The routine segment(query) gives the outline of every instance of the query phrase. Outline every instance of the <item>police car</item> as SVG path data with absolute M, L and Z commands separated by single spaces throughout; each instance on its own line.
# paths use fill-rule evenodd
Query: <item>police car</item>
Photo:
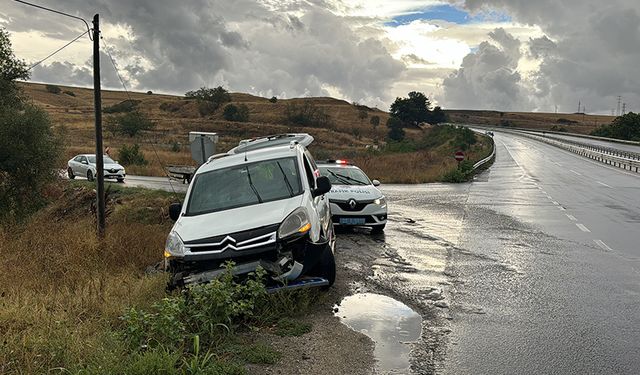
M 384 230 L 387 220 L 387 205 L 385 197 L 377 188 L 381 183 L 376 180 L 371 181 L 361 169 L 343 160 L 330 160 L 317 163 L 321 176 L 327 176 L 332 184 L 332 190 L 326 195 L 329 199 L 332 217 L 335 226 L 367 226 L 372 228 L 372 233 L 380 233 Z

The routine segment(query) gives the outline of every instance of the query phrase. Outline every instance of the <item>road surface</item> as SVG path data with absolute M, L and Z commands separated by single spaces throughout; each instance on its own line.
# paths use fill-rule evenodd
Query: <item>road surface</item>
M 497 156 L 493 167 L 468 184 L 388 185 L 382 187 L 390 203 L 390 222 L 384 236 L 376 238 L 357 231 L 339 235 L 338 256 L 343 274 L 366 265 L 365 257 L 374 255 L 373 270 L 353 291 L 373 291 L 390 296 L 410 306 L 423 315 L 422 338 L 412 347 L 412 373 L 481 374 L 549 373 L 570 374 L 621 373 L 635 375 L 640 367 L 640 175 L 603 165 L 551 146 L 512 134 L 496 132 Z

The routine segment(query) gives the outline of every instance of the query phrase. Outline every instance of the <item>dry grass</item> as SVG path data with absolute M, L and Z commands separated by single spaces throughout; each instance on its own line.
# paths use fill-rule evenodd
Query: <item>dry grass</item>
M 0 373 L 44 373 L 54 368 L 79 368 L 100 363 L 118 363 L 121 347 L 111 328 L 119 324 L 118 317 L 130 306 L 147 306 L 163 297 L 166 280 L 164 275 L 146 276 L 142 270 L 160 259 L 164 239 L 170 227 L 166 214 L 160 207 L 166 207 L 172 199 L 163 192 L 111 192 L 108 207 L 108 229 L 105 241 L 98 242 L 95 235 L 95 224 L 91 214 L 91 203 L 94 197 L 93 191 L 79 184 L 72 184 L 59 193 L 55 204 L 41 211 L 23 228 L 0 228 L 0 267 L 7 272 L 0 273 L 0 338 Z

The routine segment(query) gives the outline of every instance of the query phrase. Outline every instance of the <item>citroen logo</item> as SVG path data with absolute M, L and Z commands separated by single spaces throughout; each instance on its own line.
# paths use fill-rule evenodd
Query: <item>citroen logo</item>
M 235 249 L 236 241 L 233 237 L 227 236 L 222 240 L 223 241 L 219 244 L 222 246 L 224 246 L 225 250 L 226 248 L 230 248 Z
M 352 198 L 347 201 L 347 203 L 352 210 L 356 208 L 357 203 L 355 199 Z

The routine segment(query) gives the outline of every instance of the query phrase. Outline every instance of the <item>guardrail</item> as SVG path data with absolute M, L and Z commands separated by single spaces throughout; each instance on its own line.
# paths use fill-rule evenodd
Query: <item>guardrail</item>
M 475 131 L 475 132 L 491 139 L 492 149 L 492 151 L 490 155 L 474 164 L 472 171 L 475 172 L 477 169 L 482 167 L 491 162 L 495 157 L 496 153 L 496 149 L 495 142 L 493 138 L 494 137 L 483 133 Z
M 633 153 L 602 146 L 597 146 L 569 140 L 531 134 L 526 132 L 510 131 L 516 134 L 561 148 L 582 156 L 589 158 L 593 160 L 634 172 L 639 173 L 640 167 L 640 153 Z

